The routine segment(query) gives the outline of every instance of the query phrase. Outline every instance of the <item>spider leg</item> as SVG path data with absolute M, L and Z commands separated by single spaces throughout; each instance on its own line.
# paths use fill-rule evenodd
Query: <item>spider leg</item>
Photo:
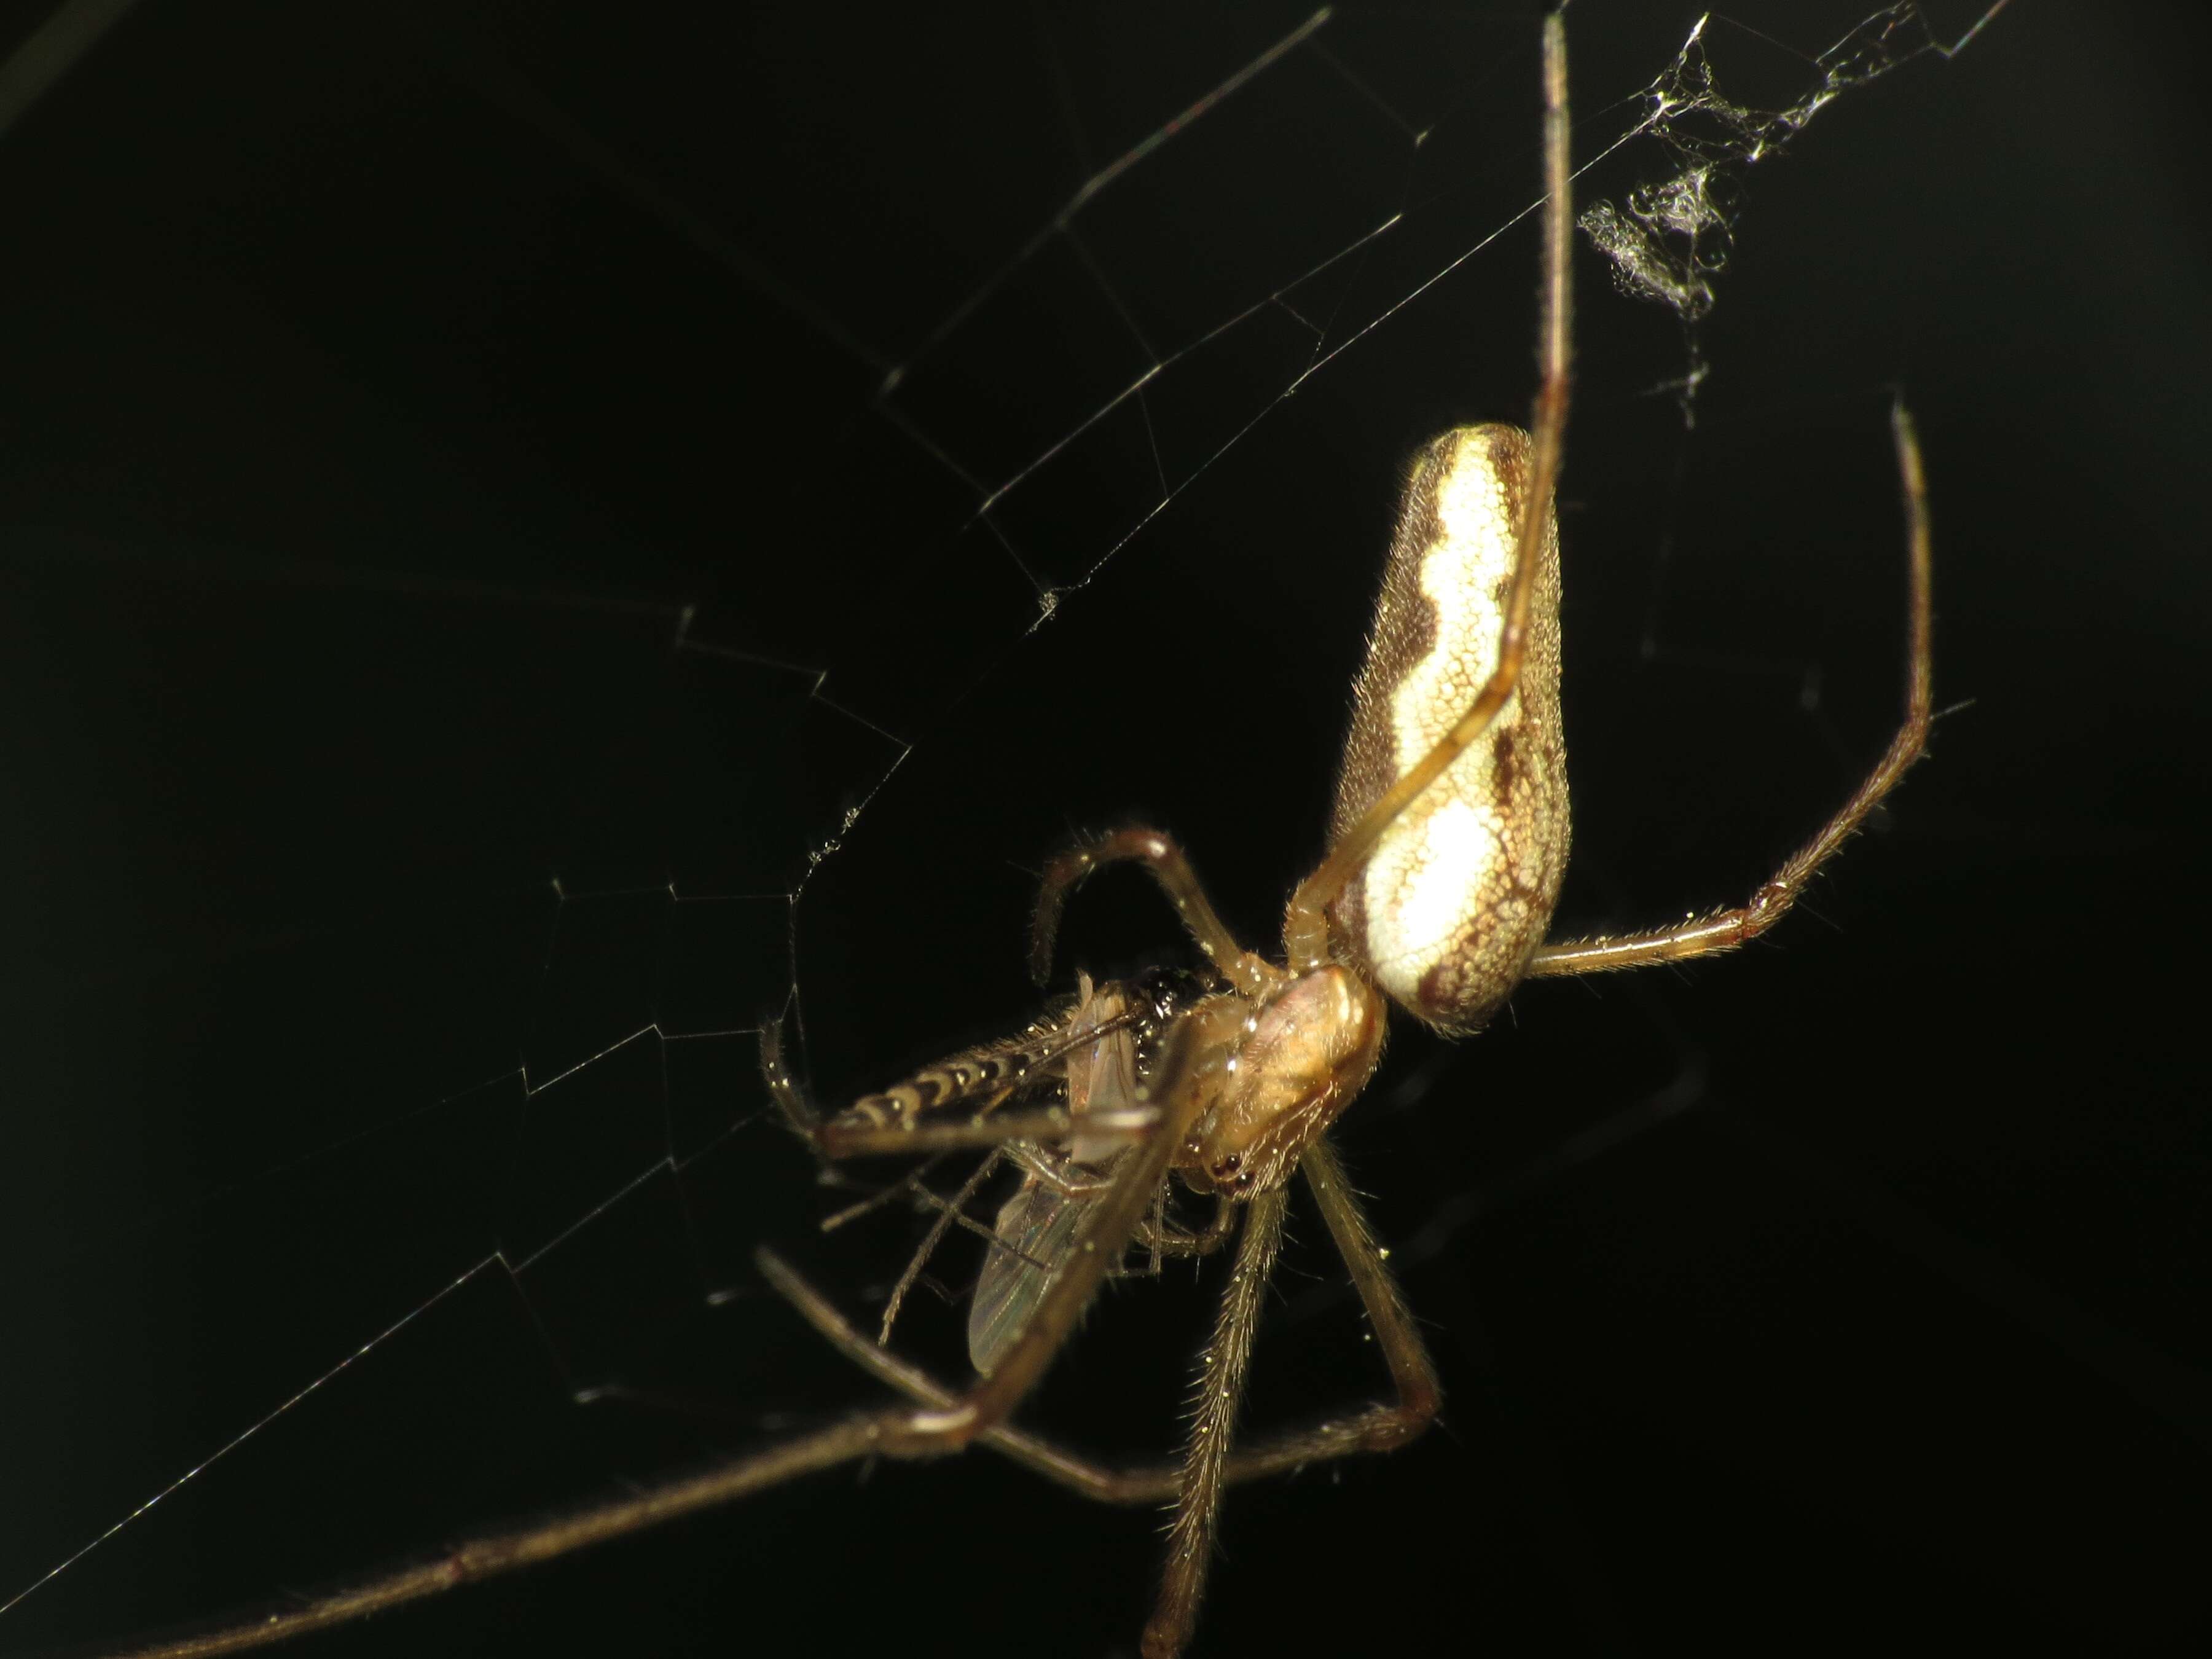
M 1236 1417 L 1243 1399 L 1254 1335 L 1279 1244 L 1288 1189 L 1278 1187 L 1251 1200 L 1212 1339 L 1201 1354 L 1197 1406 L 1194 1413 L 1169 1540 L 1162 1589 L 1141 1642 L 1145 1659 L 1175 1659 L 1188 1642 L 1209 1571 Z
M 1303 1435 L 1285 1437 L 1270 1448 L 1279 1455 L 1303 1446 L 1312 1462 L 1360 1452 L 1394 1449 L 1420 1436 L 1435 1419 L 1440 1407 L 1443 1389 L 1431 1358 L 1332 1146 L 1322 1136 L 1308 1146 L 1300 1165 L 1335 1244 L 1346 1264 L 1394 1382 L 1396 1401 L 1373 1404 L 1350 1418 L 1324 1423 Z
M 440 1557 L 307 1599 L 305 1602 L 187 1637 L 129 1650 L 115 1659 L 204 1659 L 284 1642 L 313 1632 L 341 1626 L 471 1583 L 514 1571 L 790 1481 L 808 1474 L 891 1449 L 885 1443 L 910 1414 L 894 1413 L 858 1417 L 684 1479 L 515 1530 L 475 1538 Z
M 1223 977 L 1245 995 L 1256 995 L 1279 976 L 1270 965 L 1240 945 L 1217 914 L 1180 846 L 1165 832 L 1131 827 L 1072 848 L 1050 862 L 1042 879 L 1031 928 L 1031 974 L 1040 985 L 1048 978 L 1058 928 L 1069 893 L 1095 870 L 1115 862 L 1139 861 L 1173 903 L 1183 924 Z
M 1516 689 L 1523 660 L 1546 527 L 1561 459 L 1569 397 L 1570 283 L 1568 275 L 1572 223 L 1565 26 L 1556 10 L 1546 17 L 1543 39 L 1546 196 L 1541 222 L 1544 242 L 1539 349 L 1540 381 L 1532 416 L 1528 471 L 1521 483 L 1521 524 L 1496 666 L 1455 726 L 1416 764 L 1404 771 L 1332 848 L 1320 866 L 1297 888 L 1288 908 L 1284 933 L 1291 972 L 1308 972 L 1330 959 L 1327 909 L 1365 862 L 1389 827 L 1487 730 Z
M 1893 427 L 1905 506 L 1910 565 L 1909 645 L 1904 718 L 1884 755 L 1832 817 L 1741 906 L 1669 927 L 1540 946 L 1525 968 L 1524 977 L 1576 975 L 1679 960 L 1730 950 L 1764 933 L 1786 914 L 1821 866 L 1837 852 L 1923 753 L 1932 716 L 1932 556 L 1922 460 L 1913 422 L 1901 402 L 1893 409 Z
M 1230 1449 L 1261 1303 L 1272 1268 L 1287 1200 L 1284 1188 L 1253 1200 L 1212 1341 L 1203 1354 L 1200 1394 L 1172 1525 L 1163 1590 L 1143 1642 L 1146 1659 L 1174 1659 L 1189 1638 L 1204 1588 L 1222 1489 L 1264 1468 L 1296 1468 L 1358 1453 L 1393 1449 L 1417 1437 L 1433 1421 L 1441 1403 L 1441 1385 L 1426 1348 L 1332 1148 L 1323 1137 L 1309 1146 L 1301 1164 L 1326 1224 L 1352 1276 L 1395 1385 L 1396 1400 L 1271 1441 L 1256 1451 L 1232 1456 Z
M 1351 1272 L 1395 1385 L 1395 1402 L 1373 1404 L 1353 1415 L 1273 1439 L 1257 1450 L 1234 1456 L 1228 1454 L 1260 1304 L 1272 1267 L 1287 1198 L 1282 1189 L 1254 1200 L 1212 1340 L 1203 1355 L 1200 1405 L 1194 1422 L 1161 1596 L 1143 1638 L 1146 1659 L 1175 1659 L 1189 1638 L 1204 1587 L 1222 1488 L 1262 1468 L 1297 1468 L 1359 1453 L 1393 1449 L 1419 1436 L 1436 1418 L 1443 1392 L 1434 1365 L 1332 1148 L 1319 1137 L 1306 1150 L 1301 1165 L 1334 1240 Z
M 1327 1223 L 1348 1265 L 1396 1386 L 1397 1400 L 1231 1452 L 1222 1473 L 1223 1484 L 1232 1486 L 1362 1453 L 1395 1449 L 1420 1433 L 1436 1416 L 1442 1394 L 1431 1361 L 1332 1151 L 1323 1140 L 1308 1148 L 1303 1165 Z M 1081 1497 L 1121 1507 L 1176 1500 L 1186 1480 L 1182 1468 L 1162 1462 L 1108 1467 L 1008 1424 L 1000 1424 L 980 1437 L 993 1450 Z M 957 1401 L 957 1391 L 883 1347 L 850 1324 L 827 1298 L 781 1258 L 763 1249 L 755 1258 L 768 1281 L 823 1338 L 853 1363 L 920 1405 L 946 1407 Z M 1224 1204 L 1203 1237 L 1210 1249 L 1226 1238 L 1240 1206 Z
M 1105 1504 L 1130 1506 L 1173 1499 L 1182 1476 L 1178 1467 L 1164 1463 L 1111 1469 L 1004 1422 L 983 1431 L 980 1440 L 1011 1460 L 1079 1495 Z M 770 1284 L 839 1353 L 919 1405 L 948 1409 L 957 1402 L 958 1394 L 918 1367 L 881 1347 L 847 1322 L 828 1298 L 774 1253 L 763 1248 L 756 1252 L 756 1262 Z
M 354 1620 L 474 1582 L 520 1570 L 845 1463 L 877 1455 L 917 1458 L 951 1455 L 1002 1425 L 1074 1328 L 1111 1265 L 1121 1258 L 1207 1095 L 1200 1086 L 1200 1047 L 1192 1022 L 1173 1027 L 1164 1041 L 1152 1095 L 1163 1106 L 1160 1128 L 1127 1154 L 1115 1185 L 1094 1204 L 1068 1264 L 1043 1293 L 1024 1332 L 1010 1345 L 994 1372 L 959 1395 L 920 1406 L 870 1412 L 669 1484 L 618 1497 L 526 1528 L 476 1538 L 427 1563 L 408 1566 L 264 1616 L 255 1616 L 199 1635 L 134 1650 L 133 1659 L 195 1659 L 256 1648 Z
M 1010 1141 L 1062 1141 L 1076 1133 L 1079 1119 L 1062 1105 L 1017 1112 L 985 1115 L 947 1123 L 907 1123 L 905 1127 L 831 1122 L 822 1128 L 816 1140 L 824 1156 L 836 1159 L 865 1156 L 902 1156 L 996 1146 Z M 1134 1107 L 1086 1113 L 1079 1121 L 1083 1133 L 1104 1139 L 1133 1141 L 1149 1134 L 1160 1120 L 1156 1109 Z M 988 1114 L 995 1099 L 981 1109 Z

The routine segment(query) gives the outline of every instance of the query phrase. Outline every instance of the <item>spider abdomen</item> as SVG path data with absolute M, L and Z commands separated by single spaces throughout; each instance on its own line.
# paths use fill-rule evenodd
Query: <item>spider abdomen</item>
M 1547 929 L 1564 874 L 1569 845 L 1569 811 L 1559 700 L 1559 575 L 1556 519 L 1546 502 L 1524 652 L 1516 683 L 1492 723 L 1387 829 L 1331 911 L 1346 948 L 1394 1000 L 1425 1021 L 1452 1030 L 1477 1026 L 1508 994 Z M 1497 667 L 1519 533 L 1531 441 L 1512 426 L 1490 424 L 1455 429 L 1425 446 L 1412 469 L 1382 586 L 1368 654 L 1354 689 L 1354 712 L 1334 811 L 1331 839 L 1342 836 L 1396 779 L 1416 765 L 1459 722 Z

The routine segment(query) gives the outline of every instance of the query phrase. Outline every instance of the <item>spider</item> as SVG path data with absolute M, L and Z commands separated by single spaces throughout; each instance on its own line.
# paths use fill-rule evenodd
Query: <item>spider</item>
M 1181 847 L 1158 829 L 1128 828 L 1061 855 L 1044 872 L 1031 931 L 1031 969 L 1045 979 L 1065 902 L 1088 875 L 1112 862 L 1138 863 L 1168 895 L 1211 972 L 1091 984 L 1012 1037 L 960 1053 L 825 1120 L 810 1107 L 785 1065 L 778 1022 L 763 1029 L 763 1070 L 784 1114 L 825 1159 L 986 1147 L 986 1164 L 942 1210 L 890 1309 L 992 1167 L 1011 1159 L 1024 1178 L 998 1218 L 969 1328 L 975 1380 L 951 1389 L 866 1339 L 776 1255 L 758 1256 L 769 1281 L 834 1344 L 908 1399 L 868 1412 L 679 1481 L 459 1547 L 441 1557 L 264 1617 L 142 1652 L 178 1656 L 236 1650 L 348 1621 L 858 1459 L 950 1455 L 979 1440 L 1091 1498 L 1172 1506 L 1164 1581 L 1142 1641 L 1148 1659 L 1168 1659 L 1188 1646 L 1203 1594 L 1224 1486 L 1271 1473 L 1406 1444 L 1433 1422 L 1442 1401 L 1437 1373 L 1327 1136 L 1377 1066 L 1391 1005 L 1448 1035 L 1474 1031 L 1523 980 L 1610 971 L 1729 951 L 1771 927 L 1923 752 L 1931 713 L 1931 549 L 1915 428 L 1901 404 L 1892 414 L 1910 564 L 1905 715 L 1883 756 L 1827 823 L 1742 904 L 1667 927 L 1564 943 L 1546 941 L 1571 835 L 1559 700 L 1559 545 L 1553 503 L 1568 404 L 1570 188 L 1565 26 L 1554 12 L 1543 34 L 1544 158 L 1539 382 L 1530 432 L 1496 424 L 1462 428 L 1429 443 L 1412 466 L 1356 699 L 1326 856 L 1289 900 L 1279 963 L 1245 947 L 1222 921 Z M 1234 1261 L 1199 1372 L 1197 1407 L 1179 1466 L 1105 1469 L 1012 1426 L 1012 1415 L 1068 1339 L 1101 1284 L 1128 1259 L 1228 1249 Z M 1303 1178 L 1345 1263 L 1385 1359 L 1395 1395 L 1248 1449 L 1231 1435 L 1294 1177 Z M 1175 1188 L 1214 1199 L 1212 1224 L 1194 1231 L 1170 1218 Z

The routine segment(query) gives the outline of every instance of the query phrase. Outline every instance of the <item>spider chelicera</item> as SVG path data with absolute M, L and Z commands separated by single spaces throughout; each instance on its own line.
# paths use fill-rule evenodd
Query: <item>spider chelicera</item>
M 459 1547 L 443 1557 L 266 1617 L 144 1651 L 173 1656 L 229 1651 L 338 1624 L 866 1456 L 943 1456 L 980 1439 L 1053 1480 L 1100 1501 L 1172 1505 L 1165 1577 L 1143 1642 L 1150 1659 L 1179 1654 L 1192 1634 L 1226 1484 L 1413 1440 L 1439 1410 L 1437 1373 L 1325 1133 L 1374 1073 L 1391 1003 L 1447 1033 L 1477 1029 L 1523 979 L 1609 971 L 1728 951 L 1771 927 L 1923 751 L 1931 708 L 1931 556 L 1920 459 L 1910 416 L 1893 411 L 1910 566 L 1906 714 L 1883 757 L 1826 824 L 1742 904 L 1662 929 L 1567 943 L 1544 942 L 1567 859 L 1569 817 L 1559 706 L 1559 548 L 1553 503 L 1568 399 L 1570 185 L 1564 25 L 1554 14 L 1544 33 L 1545 169 L 1540 380 L 1530 433 L 1497 424 L 1460 428 L 1430 443 L 1412 468 L 1356 701 L 1326 858 L 1289 901 L 1281 963 L 1245 948 L 1224 925 L 1177 843 L 1156 829 L 1127 829 L 1060 856 L 1044 874 L 1032 935 L 1032 967 L 1044 979 L 1065 901 L 1087 874 L 1110 862 L 1138 862 L 1159 883 L 1210 964 L 1210 978 L 1165 975 L 1092 985 L 1013 1037 L 955 1055 L 824 1121 L 808 1106 L 785 1065 L 777 1024 L 763 1031 L 763 1067 L 784 1114 L 825 1158 L 989 1147 L 986 1166 L 942 1212 L 899 1294 L 991 1168 L 1011 1158 L 1024 1179 L 1000 1214 L 969 1328 L 976 1379 L 950 1389 L 861 1336 L 777 1256 L 761 1253 L 763 1272 L 819 1331 L 910 1401 L 865 1413 L 685 1480 Z M 1204 1254 L 1235 1239 L 1233 1267 L 1200 1370 L 1197 1407 L 1180 1465 L 1105 1469 L 1012 1426 L 1010 1417 L 1066 1340 L 1102 1282 L 1132 1254 Z M 1234 1420 L 1294 1176 L 1303 1176 L 1362 1301 L 1395 1385 L 1395 1396 L 1247 1449 L 1232 1446 Z M 1210 1227 L 1179 1229 L 1167 1212 L 1173 1184 L 1216 1199 Z

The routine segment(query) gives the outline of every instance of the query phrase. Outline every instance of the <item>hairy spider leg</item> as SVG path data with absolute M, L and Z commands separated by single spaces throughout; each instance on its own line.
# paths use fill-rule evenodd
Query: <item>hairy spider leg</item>
M 1576 975 L 1622 969 L 1730 951 L 1765 932 L 1788 913 L 1813 878 L 1923 755 L 1932 720 L 1932 548 L 1923 464 L 1913 421 L 1901 400 L 1893 405 L 1892 423 L 1905 510 L 1909 562 L 1908 641 L 1904 719 L 1881 757 L 1829 821 L 1742 904 L 1669 927 L 1546 945 L 1537 950 L 1523 971 L 1526 977 Z
M 1395 1386 L 1396 1401 L 1374 1403 L 1230 1453 L 1222 1474 L 1224 1485 L 1236 1485 L 1359 1453 L 1394 1449 L 1417 1437 L 1435 1417 L 1443 1395 L 1432 1361 L 1333 1151 L 1324 1138 L 1309 1148 L 1301 1166 L 1332 1237 L 1350 1267 L 1352 1280 Z M 1174 1501 L 1184 1487 L 1184 1470 L 1179 1464 L 1145 1463 L 1109 1468 L 1012 1425 L 1001 1424 L 980 1436 L 984 1443 L 1025 1468 L 1093 1502 L 1130 1506 Z M 823 1339 L 857 1365 L 918 1404 L 950 1407 L 957 1391 L 878 1346 L 845 1320 L 831 1302 L 775 1253 L 763 1248 L 755 1256 L 763 1275 Z
M 1035 1383 L 1136 1232 L 1150 1200 L 1206 1097 L 1200 1066 L 1199 1021 L 1176 1021 L 1163 1040 L 1152 1094 L 1163 1108 L 1162 1132 L 1146 1138 L 1127 1158 L 1122 1175 L 1091 1211 L 1066 1270 L 1048 1287 L 1028 1325 L 994 1372 L 946 1403 L 872 1411 L 694 1476 L 519 1529 L 472 1540 L 438 1558 L 316 1597 L 299 1606 L 196 1636 L 131 1650 L 131 1659 L 203 1659 L 286 1640 L 543 1562 L 837 1465 L 874 1455 L 921 1458 L 951 1455 L 1000 1425 Z
M 1188 1644 L 1210 1565 L 1221 1497 L 1225 1486 L 1270 1468 L 1295 1468 L 1362 1453 L 1395 1449 L 1420 1435 L 1440 1409 L 1442 1392 L 1435 1365 L 1325 1134 L 1309 1145 L 1300 1164 L 1334 1243 L 1349 1269 L 1395 1388 L 1396 1401 L 1370 1403 L 1352 1414 L 1268 1443 L 1256 1452 L 1232 1453 L 1232 1440 L 1258 1316 L 1282 1227 L 1288 1189 L 1280 1188 L 1251 1200 L 1237 1261 L 1218 1316 L 1214 1335 L 1201 1356 L 1197 1409 L 1179 1486 L 1160 1595 L 1143 1637 L 1146 1659 L 1171 1659 Z
M 1114 832 L 1070 849 L 1053 860 L 1042 878 L 1032 923 L 1030 969 L 1039 985 L 1048 979 L 1059 925 L 1070 892 L 1097 869 L 1118 862 L 1141 862 L 1174 905 L 1182 921 L 1223 978 L 1243 995 L 1257 995 L 1282 979 L 1282 971 L 1241 945 L 1218 915 L 1183 851 L 1172 836 L 1153 829 L 1137 827 Z

